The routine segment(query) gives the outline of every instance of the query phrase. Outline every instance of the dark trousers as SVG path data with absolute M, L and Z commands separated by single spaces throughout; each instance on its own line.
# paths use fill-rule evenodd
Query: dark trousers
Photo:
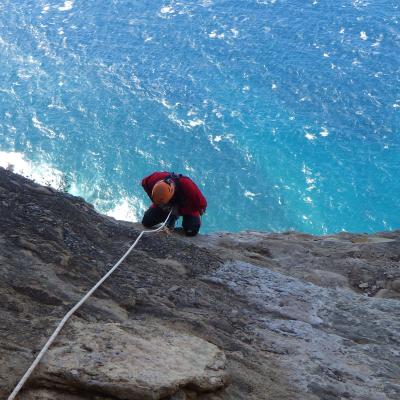
M 142 224 L 147 228 L 149 228 L 161 223 L 164 222 L 167 217 L 169 212 L 167 212 L 158 207 L 150 207 L 145 213 L 142 220 Z M 195 236 L 199 231 L 201 225 L 201 221 L 200 217 L 196 216 L 188 215 L 183 215 L 182 227 L 184 231 L 187 236 Z M 176 220 L 180 217 L 170 215 L 171 216 L 167 222 L 167 226 L 172 229 L 175 225 Z

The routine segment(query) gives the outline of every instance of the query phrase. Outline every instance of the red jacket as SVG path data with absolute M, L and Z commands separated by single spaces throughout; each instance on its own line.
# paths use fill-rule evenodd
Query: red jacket
M 188 177 L 180 175 L 175 175 L 174 178 L 176 185 L 175 193 L 170 203 L 177 206 L 179 215 L 189 215 L 198 216 L 204 213 L 207 206 L 207 201 L 195 183 Z M 171 173 L 163 171 L 165 172 L 155 172 L 142 179 L 142 185 L 151 200 L 151 195 L 153 187 L 158 181 L 162 180 L 171 175 Z

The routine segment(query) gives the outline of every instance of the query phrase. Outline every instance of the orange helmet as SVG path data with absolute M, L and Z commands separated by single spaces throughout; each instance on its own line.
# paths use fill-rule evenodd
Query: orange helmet
M 159 180 L 154 186 L 152 190 L 152 194 L 151 197 L 155 205 L 164 205 L 166 204 L 170 201 L 174 194 L 175 190 L 175 184 L 172 182 L 167 182 L 163 180 Z

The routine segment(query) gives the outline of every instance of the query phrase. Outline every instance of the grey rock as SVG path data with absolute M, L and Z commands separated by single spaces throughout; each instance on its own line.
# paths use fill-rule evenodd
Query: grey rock
M 75 321 L 70 324 L 68 337 L 62 337 L 47 354 L 34 377 L 35 385 L 52 388 L 66 389 L 73 387 L 78 391 L 90 390 L 120 399 L 142 399 L 157 400 L 176 393 L 182 388 L 189 386 L 200 392 L 218 390 L 227 384 L 226 361 L 225 355 L 214 345 L 194 336 L 177 332 L 157 323 L 132 323 L 128 326 L 111 323 L 106 324 L 102 323 L 91 324 Z
M 400 298 L 397 286 L 400 264 L 400 230 L 369 235 L 340 234 L 320 237 L 293 232 L 275 233 L 248 232 L 211 234 L 188 238 L 178 234 L 145 236 L 124 262 L 95 293 L 64 328 L 19 397 L 25 400 L 96 400 L 159 398 L 193 400 L 315 400 L 319 399 L 394 400 L 400 398 Z M 28 180 L 0 168 L 0 193 L 6 204 L 0 203 L 0 398 L 6 398 L 64 315 L 115 263 L 141 231 L 141 226 L 100 215 L 80 198 L 56 192 L 49 195 Z M 360 288 L 360 283 L 368 283 L 368 287 Z
M 389 289 L 382 289 L 378 291 L 375 296 L 377 298 L 396 299 L 400 299 L 400 293 L 396 291 Z
M 392 289 L 398 292 L 400 292 L 400 279 L 395 279 L 397 280 L 394 280 L 391 284 Z
M 67 393 L 63 391 L 44 389 L 33 389 L 33 388 L 22 392 L 19 395 L 18 400 L 78 400 L 82 400 L 87 398 L 86 396 L 82 396 L 78 394 Z M 97 397 L 93 397 L 93 400 L 113 400 L 112 398 L 100 396 L 95 396 Z

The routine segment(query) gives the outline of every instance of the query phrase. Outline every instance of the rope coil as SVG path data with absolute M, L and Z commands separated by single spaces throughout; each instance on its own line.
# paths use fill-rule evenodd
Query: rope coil
M 144 234 L 157 232 L 164 228 L 172 212 L 171 210 L 165 221 L 161 225 L 161 226 L 155 229 L 141 232 L 139 236 L 126 252 L 119 260 L 86 294 L 64 317 L 59 324 L 42 349 L 26 372 L 16 386 L 8 398 L 8 400 L 13 400 L 21 389 L 43 357 L 46 352 L 68 320 L 85 302 L 94 292 L 115 270 L 125 259 L 136 245 Z

